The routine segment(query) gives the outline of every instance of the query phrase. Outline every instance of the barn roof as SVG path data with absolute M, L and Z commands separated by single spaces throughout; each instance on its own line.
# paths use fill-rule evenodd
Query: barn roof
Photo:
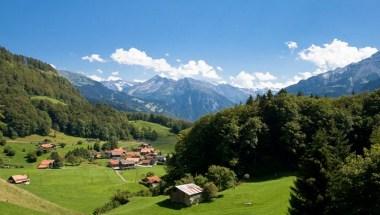
M 192 183 L 189 184 L 185 184 L 176 186 L 174 186 L 178 189 L 188 195 L 193 195 L 198 194 L 203 192 L 203 189 L 197 185 Z

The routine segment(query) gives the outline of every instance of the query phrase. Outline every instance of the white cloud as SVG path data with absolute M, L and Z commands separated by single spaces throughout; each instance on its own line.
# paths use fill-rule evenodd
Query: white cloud
M 169 53 L 165 53 L 165 56 L 168 57 L 171 55 Z
M 176 62 L 179 63 L 181 62 L 181 59 L 176 59 Z
M 231 84 L 234 86 L 242 88 L 254 88 L 254 82 L 256 78 L 251 74 L 244 71 L 242 71 L 235 76 L 236 77 L 231 76 L 230 78 Z
M 297 42 L 293 41 L 288 41 L 284 43 L 286 44 L 285 45 L 291 50 L 297 49 L 298 47 L 298 46 Z
M 147 80 L 135 79 L 134 78 L 133 82 L 140 83 L 145 82 Z
M 277 79 L 278 78 L 268 72 L 265 73 L 257 72 L 253 74 L 255 75 L 255 77 L 260 81 L 268 81 Z
M 106 61 L 98 54 L 92 54 L 88 56 L 84 56 L 80 59 L 85 60 L 86 60 L 90 62 L 98 62 L 103 63 Z
M 106 81 L 117 81 L 122 80 L 122 78 L 118 76 L 112 75 L 108 77 L 107 76 Z
M 117 71 L 110 73 L 115 76 L 118 76 L 119 74 L 119 72 Z
M 314 44 L 298 53 L 300 59 L 306 61 L 310 62 L 316 65 L 317 67 L 315 74 L 321 73 L 338 68 L 339 67 L 343 67 L 349 64 L 357 62 L 369 57 L 379 50 L 375 49 L 377 48 L 370 47 L 356 48 L 358 47 L 351 46 L 346 42 L 342 41 L 338 39 L 334 39 L 331 43 L 327 43 L 320 46 Z
M 216 67 L 218 71 L 223 71 L 223 68 L 219 66 Z
M 278 78 L 268 72 L 262 73 L 264 72 L 249 73 L 245 71 L 242 71 L 235 76 L 236 77 L 232 76 L 230 77 L 230 81 L 231 85 L 242 88 L 259 89 L 264 89 L 268 88 L 273 89 L 278 89 L 282 88 L 284 84 L 279 82 L 272 82 Z
M 162 58 L 155 59 L 150 56 L 145 52 L 131 47 L 128 51 L 121 48 L 115 50 L 115 52 L 111 55 L 111 59 L 120 64 L 135 66 L 141 66 L 147 69 L 152 70 L 166 77 L 177 79 L 185 77 L 190 77 L 212 81 L 220 81 L 221 77 L 217 73 L 217 72 L 212 66 L 208 65 L 206 61 L 202 60 L 197 61 L 193 60 L 188 61 L 188 63 L 179 65 L 178 67 L 174 67 L 167 62 L 166 59 Z
M 103 72 L 103 70 L 99 69 L 95 70 L 100 74 L 104 73 Z
M 89 75 L 88 77 L 95 81 L 101 82 L 99 81 L 103 81 L 105 80 L 101 77 L 96 75 Z

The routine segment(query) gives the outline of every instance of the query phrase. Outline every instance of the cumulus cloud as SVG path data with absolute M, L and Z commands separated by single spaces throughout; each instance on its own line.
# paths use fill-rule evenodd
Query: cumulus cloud
M 218 71 L 223 71 L 223 68 L 219 66 L 216 67 Z
M 261 72 L 249 73 L 245 71 L 242 71 L 235 76 L 231 76 L 230 79 L 230 84 L 237 87 L 241 88 L 258 89 L 279 89 L 283 87 L 284 87 L 284 83 L 276 82 L 272 82 L 277 79 L 277 77 L 268 72 Z
M 284 43 L 286 44 L 285 45 L 289 48 L 287 49 L 293 50 L 298 48 L 298 46 L 297 42 L 293 41 L 288 41 Z
M 356 48 L 358 47 L 351 46 L 346 42 L 342 41 L 338 39 L 334 39 L 331 43 L 327 43 L 320 46 L 314 44 L 298 53 L 299 59 L 310 62 L 317 66 L 316 74 L 321 73 L 341 67 L 347 66 L 349 64 L 357 62 L 369 57 L 378 51 L 376 48 L 370 47 Z
M 84 56 L 80 59 L 85 60 L 86 60 L 90 62 L 98 62 L 103 63 L 106 61 L 98 54 L 92 54 L 88 56 Z
M 101 82 L 99 81 L 103 81 L 105 80 L 101 77 L 97 75 L 96 75 L 92 74 L 94 75 L 89 75 L 88 77 L 95 81 Z
M 128 51 L 121 48 L 115 50 L 115 52 L 111 54 L 111 59 L 120 64 L 135 66 L 141 66 L 147 69 L 153 70 L 159 74 L 170 78 L 177 79 L 185 77 L 190 77 L 204 79 L 210 81 L 218 81 L 222 79 L 217 73 L 217 71 L 204 60 L 189 60 L 186 64 L 182 64 L 177 67 L 175 67 L 169 64 L 166 59 L 162 58 L 158 58 L 156 59 L 150 56 L 145 52 L 131 47 Z

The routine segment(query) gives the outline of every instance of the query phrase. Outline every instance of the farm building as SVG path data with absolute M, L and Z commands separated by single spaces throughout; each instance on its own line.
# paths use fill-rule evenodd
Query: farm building
M 48 143 L 44 143 L 39 146 L 42 150 L 47 151 L 51 150 L 55 148 L 55 144 Z
M 114 159 L 110 159 L 112 160 L 109 160 L 108 165 L 110 167 L 113 169 L 120 169 L 119 162 L 119 160 Z
M 203 189 L 200 187 L 192 183 L 188 184 L 186 184 L 175 186 L 173 190 L 172 190 L 170 194 L 170 198 L 172 202 L 181 203 L 182 203 L 188 206 L 200 203 L 202 200 L 202 195 Z
M 156 176 L 147 176 L 149 177 L 144 177 L 146 178 L 142 179 L 140 183 L 145 185 L 149 187 L 154 187 L 158 185 L 161 181 L 160 177 Z
M 40 169 L 44 169 L 53 168 L 54 162 L 54 160 L 42 160 L 38 166 L 37 168 Z
M 125 159 L 121 159 L 119 163 L 120 169 L 127 169 L 134 168 L 135 166 L 135 162 L 126 160 Z
M 20 184 L 29 184 L 30 182 L 30 180 L 28 176 L 26 175 L 14 175 L 10 177 L 9 177 L 8 181 L 9 183 Z
M 124 159 L 130 162 L 134 162 L 136 165 L 139 161 L 140 163 L 140 158 L 132 158 L 126 157 L 128 158 Z
M 111 151 L 106 151 L 106 155 L 107 154 L 109 158 L 120 158 L 126 155 L 126 150 L 125 150 L 122 148 L 116 148 L 118 149 L 109 150 Z
M 148 166 L 155 165 L 155 160 L 153 159 L 146 159 L 141 161 L 141 165 Z

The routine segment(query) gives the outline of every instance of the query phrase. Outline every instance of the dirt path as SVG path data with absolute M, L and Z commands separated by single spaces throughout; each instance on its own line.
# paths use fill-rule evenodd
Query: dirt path
M 116 175 L 118 175 L 123 182 L 127 183 L 127 180 L 122 176 L 118 170 L 115 170 Z

